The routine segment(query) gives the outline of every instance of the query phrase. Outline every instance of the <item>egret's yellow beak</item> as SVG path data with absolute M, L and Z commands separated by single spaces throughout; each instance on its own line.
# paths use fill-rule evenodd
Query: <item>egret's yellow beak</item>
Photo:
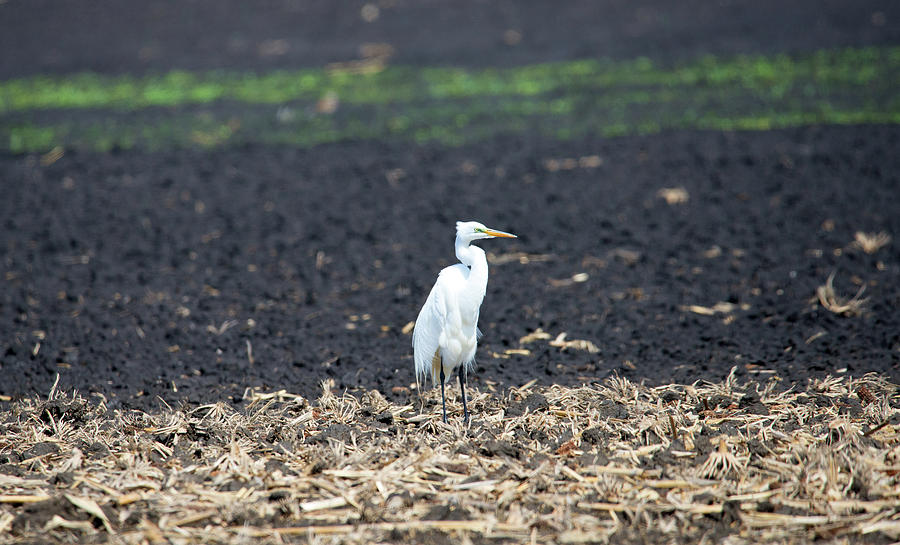
M 518 238 L 516 235 L 509 233 L 501 231 L 490 229 L 484 229 L 484 233 L 493 237 L 510 238 Z

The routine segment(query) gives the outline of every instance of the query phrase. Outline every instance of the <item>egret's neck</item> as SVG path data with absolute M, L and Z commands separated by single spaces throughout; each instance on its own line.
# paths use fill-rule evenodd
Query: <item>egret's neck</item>
M 477 283 L 482 287 L 482 293 L 487 283 L 488 275 L 488 267 L 485 252 L 479 247 L 473 246 L 467 241 L 457 239 L 455 247 L 457 259 L 470 268 L 469 281 Z

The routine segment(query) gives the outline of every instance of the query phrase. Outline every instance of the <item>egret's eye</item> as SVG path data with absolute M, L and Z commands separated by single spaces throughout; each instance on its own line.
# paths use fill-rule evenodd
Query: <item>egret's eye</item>
M 477 233 L 483 233 L 485 232 L 484 229 L 475 227 L 474 230 Z

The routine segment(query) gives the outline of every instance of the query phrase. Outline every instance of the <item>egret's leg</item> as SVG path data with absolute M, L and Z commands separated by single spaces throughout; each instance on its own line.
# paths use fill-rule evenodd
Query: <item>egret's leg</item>
M 466 396 L 465 391 L 465 383 L 464 379 L 465 365 L 466 364 L 460 365 L 458 375 L 462 397 L 462 401 L 464 412 L 464 423 L 468 424 L 469 420 L 469 414 L 467 408 Z
M 446 408 L 445 397 L 444 384 L 445 380 L 445 376 L 443 368 L 443 365 L 441 365 L 440 370 L 441 393 L 442 399 L 443 422 L 447 424 Z

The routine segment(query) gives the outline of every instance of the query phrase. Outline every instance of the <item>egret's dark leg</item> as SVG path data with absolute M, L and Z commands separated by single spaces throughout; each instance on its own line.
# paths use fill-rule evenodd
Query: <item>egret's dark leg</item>
M 444 386 L 445 378 L 444 370 L 443 369 L 443 365 L 441 365 L 440 370 L 441 393 L 442 397 L 443 422 L 447 423 L 446 407 Z
M 462 397 L 462 401 L 464 412 L 464 423 L 468 424 L 469 420 L 469 414 L 467 408 L 467 404 L 465 390 L 465 383 L 464 378 L 465 368 L 465 364 L 460 366 L 458 374 L 459 382 L 461 390 Z

